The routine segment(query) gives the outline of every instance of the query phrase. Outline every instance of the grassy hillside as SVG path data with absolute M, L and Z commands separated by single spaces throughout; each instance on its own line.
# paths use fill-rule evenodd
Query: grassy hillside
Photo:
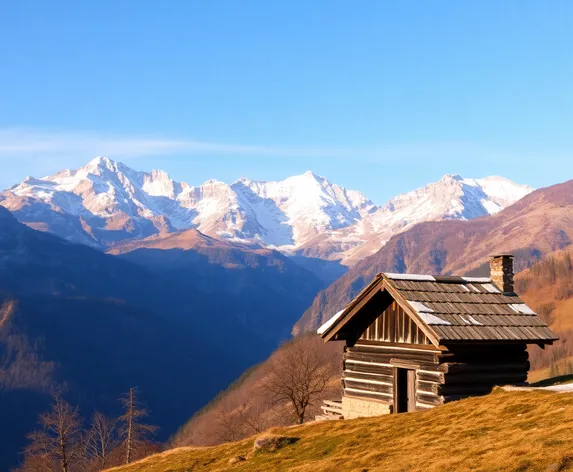
M 275 451 L 251 453 L 254 438 L 214 447 L 202 448 L 180 448 L 150 457 L 138 463 L 112 470 L 118 472 L 259 471 L 280 470 L 313 471 L 444 471 L 448 470 L 515 471 L 558 471 L 573 470 L 573 445 L 570 440 L 573 427 L 573 394 L 542 391 L 528 392 L 508 392 L 497 390 L 489 396 L 464 400 L 423 412 L 364 419 L 315 423 L 294 427 L 273 429 L 268 433 L 292 438 L 290 443 Z M 232 464 L 228 460 L 239 455 L 246 457 L 246 461 Z

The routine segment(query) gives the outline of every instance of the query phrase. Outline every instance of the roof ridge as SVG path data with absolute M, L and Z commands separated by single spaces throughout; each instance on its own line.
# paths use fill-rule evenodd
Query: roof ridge
M 399 273 L 384 272 L 382 275 L 389 279 L 394 280 L 426 281 L 442 283 L 478 283 L 487 284 L 492 283 L 492 279 L 489 277 L 471 277 L 451 275 L 439 275 L 421 274 Z

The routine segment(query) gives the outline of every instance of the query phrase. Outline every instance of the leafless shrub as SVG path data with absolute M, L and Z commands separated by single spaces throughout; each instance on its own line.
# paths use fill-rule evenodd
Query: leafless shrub
M 90 429 L 88 431 L 85 440 L 85 452 L 86 458 L 93 470 L 102 470 L 112 465 L 112 453 L 119 443 L 116 433 L 116 427 L 117 421 L 109 418 L 99 412 L 95 412 L 92 418 Z
M 329 381 L 336 371 L 332 358 L 328 356 L 326 351 L 319 348 L 317 342 L 309 343 L 297 338 L 287 344 L 270 359 L 266 367 L 266 374 L 261 383 L 261 389 L 272 404 L 287 403 L 291 408 L 297 423 L 302 424 L 307 417 L 307 409 L 317 402 L 321 396 L 327 389 Z
M 307 334 L 299 337 L 295 340 L 280 347 L 267 361 L 252 369 L 209 405 L 196 415 L 177 433 L 172 442 L 172 446 L 197 445 L 213 445 L 244 438 L 276 426 L 284 426 L 299 422 L 289 401 L 273 402 L 264 387 L 265 379 L 272 371 L 271 362 L 279 363 L 284 351 L 293 349 L 293 342 L 301 351 L 316 352 L 317 356 L 324 361 L 325 371 L 331 370 L 326 387 L 306 409 L 305 418 L 310 418 L 319 412 L 322 399 L 340 396 L 340 384 L 342 347 L 341 343 L 324 343 L 317 335 Z
M 85 431 L 77 409 L 65 401 L 60 393 L 53 394 L 53 401 L 50 411 L 39 416 L 39 428 L 28 435 L 30 442 L 24 451 L 22 465 L 13 472 L 98 472 L 114 466 L 141 459 L 162 449 L 147 437 L 156 430 L 155 426 L 144 424 L 141 420 L 147 415 L 147 411 L 137 400 L 136 389 L 132 389 L 121 399 L 125 412 L 119 419 L 111 419 L 98 412 L 94 413 L 89 428 Z

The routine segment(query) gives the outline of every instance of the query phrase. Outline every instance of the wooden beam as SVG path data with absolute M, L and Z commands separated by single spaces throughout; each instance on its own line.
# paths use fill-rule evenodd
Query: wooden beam
M 433 345 L 410 344 L 404 343 L 394 343 L 381 341 L 360 340 L 356 342 L 355 347 L 362 346 L 366 346 L 378 349 L 396 349 L 400 350 L 421 351 L 429 351 L 439 353 L 447 350 L 447 348 L 443 346 L 437 348 Z
M 331 340 L 353 317 L 372 297 L 378 293 L 379 288 L 382 284 L 384 278 L 380 277 L 374 281 L 349 304 L 346 309 L 348 309 L 354 302 L 355 304 L 341 320 L 339 320 L 334 324 L 323 338 L 325 343 Z

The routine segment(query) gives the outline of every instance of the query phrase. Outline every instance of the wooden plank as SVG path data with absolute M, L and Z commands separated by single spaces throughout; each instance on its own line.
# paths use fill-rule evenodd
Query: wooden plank
M 363 373 L 367 374 L 369 373 L 379 375 L 393 375 L 392 367 L 388 366 L 389 367 L 383 366 L 370 365 L 356 364 L 349 362 L 343 372 L 356 373 Z
M 438 394 L 438 391 L 441 384 L 438 382 L 433 382 L 417 380 L 417 392 L 424 393 L 429 393 Z
M 425 393 L 421 392 L 417 392 L 417 402 L 432 405 L 439 405 L 444 403 L 444 397 L 433 394 Z
M 358 389 L 371 392 L 379 392 L 392 393 L 392 382 L 384 382 L 365 380 L 344 378 L 345 385 L 345 389 L 351 388 Z
M 362 358 L 366 359 L 366 358 L 374 360 L 377 359 L 385 359 L 398 358 L 406 360 L 414 360 L 422 363 L 439 364 L 439 359 L 436 353 L 431 351 L 407 351 L 395 349 L 382 350 L 378 350 L 366 348 L 361 348 L 357 349 L 354 347 L 348 349 L 345 356 L 346 359 L 356 358 L 354 359 Z
M 383 286 L 408 315 L 415 321 L 418 326 L 424 333 L 435 347 L 439 348 L 440 343 L 436 335 L 435 331 L 420 318 L 416 311 L 411 308 L 407 301 L 400 292 L 392 286 L 392 281 L 385 280 Z
M 435 353 L 439 353 L 445 350 L 443 347 L 439 349 L 432 345 L 426 345 L 407 343 L 395 343 L 382 341 L 360 340 L 355 343 L 353 347 L 355 349 L 358 347 L 368 347 L 376 350 L 391 349 L 401 350 L 422 351 L 430 351 Z
M 416 375 L 415 370 L 408 370 L 407 374 L 408 386 L 407 384 L 408 396 L 408 411 L 411 412 L 416 410 L 416 391 L 417 387 L 416 380 Z
M 439 372 L 435 372 L 429 373 L 431 372 L 417 370 L 417 376 L 419 381 L 426 381 L 430 382 L 443 383 L 445 379 L 444 374 L 444 373 Z
M 392 393 L 384 392 L 374 392 L 357 388 L 349 388 L 344 388 L 344 395 L 349 397 L 371 399 L 375 399 L 388 402 L 386 403 L 391 403 L 392 397 L 393 397 Z
M 393 382 L 392 397 L 394 408 L 392 412 L 395 414 L 400 412 L 398 410 L 399 401 L 398 397 L 400 388 L 398 376 L 398 368 L 393 368 Z
M 377 381 L 386 383 L 392 385 L 393 379 L 393 375 L 391 374 L 386 375 L 382 374 L 365 373 L 351 372 L 346 371 L 342 373 L 344 379 L 359 379 Z
M 409 361 L 420 364 L 431 365 L 439 365 L 438 359 L 434 356 L 421 355 L 418 353 L 400 353 L 402 352 L 373 353 L 348 351 L 345 356 L 345 361 L 358 360 L 382 363 L 390 363 L 391 359 L 399 359 L 403 361 Z

